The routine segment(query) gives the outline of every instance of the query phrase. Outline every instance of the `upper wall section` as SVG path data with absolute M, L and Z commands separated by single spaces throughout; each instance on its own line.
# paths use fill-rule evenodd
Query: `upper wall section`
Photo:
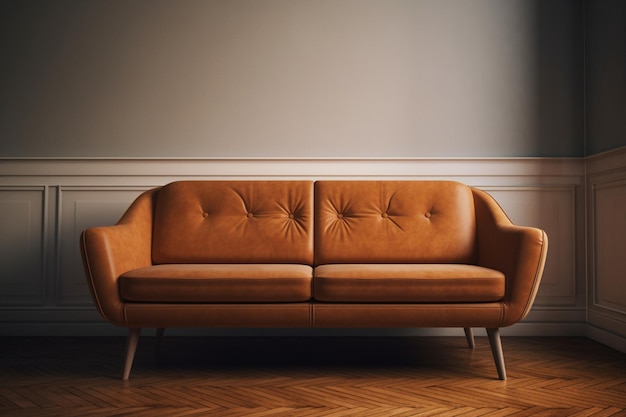
M 579 1 L 500 0 L 300 0 L 189 0 L 182 2 L 163 0 L 58 0 L 51 2 L 32 0 L 7 0 L 0 2 L 0 54 L 3 58 L 0 74 L 0 157 L 501 157 L 536 156 L 576 157 L 584 155 L 583 102 L 583 3 Z
M 596 0 L 587 2 L 586 19 L 587 36 L 586 71 L 586 105 L 587 137 L 587 154 L 591 155 L 621 147 L 626 145 L 626 2 L 619 0 Z

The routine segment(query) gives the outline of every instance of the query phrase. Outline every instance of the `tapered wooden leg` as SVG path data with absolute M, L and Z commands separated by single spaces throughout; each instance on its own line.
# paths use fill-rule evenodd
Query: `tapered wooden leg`
M 129 379 L 130 373 L 132 366 L 138 342 L 141 331 L 141 328 L 130 328 L 128 334 L 127 339 L 125 361 L 123 370 L 122 379 L 125 381 Z
M 466 337 L 468 345 L 468 346 L 470 349 L 474 349 L 475 347 L 475 342 L 472 328 L 470 327 L 465 327 L 464 330 Z
M 490 344 L 491 349 L 498 374 L 499 380 L 507 380 L 503 353 L 501 341 L 500 333 L 498 328 L 486 328 Z

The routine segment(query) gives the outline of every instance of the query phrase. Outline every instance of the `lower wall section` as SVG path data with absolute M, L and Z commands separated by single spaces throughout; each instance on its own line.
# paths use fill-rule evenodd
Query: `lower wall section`
M 125 334 L 124 329 L 117 329 L 103 322 L 94 309 L 84 277 L 78 245 L 79 233 L 88 227 L 115 223 L 132 200 L 144 190 L 176 180 L 189 179 L 444 179 L 456 180 L 486 190 L 496 198 L 516 224 L 543 227 L 549 235 L 550 248 L 543 281 L 533 309 L 525 321 L 503 331 L 504 335 L 584 335 L 586 330 L 585 160 L 576 158 L 534 159 L 416 158 L 323 158 L 245 159 L 239 158 L 199 159 L 5 159 L 0 164 L 0 261 L 4 271 L 0 276 L 0 335 L 96 335 Z M 461 329 L 417 329 L 379 330 L 359 330 L 358 334 L 380 335 L 399 334 L 413 335 L 462 334 Z M 180 329 L 171 331 L 180 334 L 250 334 L 253 330 Z M 600 295 L 594 299 L 606 303 L 613 275 L 600 270 Z M 346 330 L 302 330 L 303 334 L 353 334 Z M 609 197 L 600 193 L 601 204 L 612 204 Z M 601 227 L 600 239 L 605 239 L 605 229 Z
M 604 341 L 617 340 L 616 347 L 626 350 L 626 288 L 626 148 L 589 158 L 587 165 L 587 214 L 588 236 L 587 244 L 588 262 L 587 276 L 588 282 L 588 322 L 592 328 L 590 335 Z
M 626 272 L 626 199 L 626 147 L 614 151 L 588 158 L 586 163 L 587 219 L 587 317 L 588 324 L 587 335 L 593 339 L 622 351 L 626 353 Z

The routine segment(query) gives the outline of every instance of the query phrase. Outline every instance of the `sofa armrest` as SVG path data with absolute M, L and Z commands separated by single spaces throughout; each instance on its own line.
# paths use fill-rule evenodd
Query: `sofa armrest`
M 478 264 L 487 267 L 498 270 L 504 273 L 506 278 L 503 316 L 501 322 L 501 327 L 512 325 L 526 317 L 532 307 L 542 276 L 547 254 L 548 244 L 548 238 L 546 232 L 537 228 L 516 226 L 512 223 L 498 203 L 486 192 L 476 189 L 472 189 L 474 195 L 476 215 Z
M 151 252 L 153 205 L 157 189 L 153 189 L 143 193 L 134 201 L 116 225 L 112 226 L 90 228 L 83 231 L 80 238 L 81 253 L 89 287 L 93 298 L 99 312 L 105 319 L 116 325 L 125 326 L 125 320 L 122 301 L 119 294 L 118 281 L 119 276 L 130 270 L 151 265 Z

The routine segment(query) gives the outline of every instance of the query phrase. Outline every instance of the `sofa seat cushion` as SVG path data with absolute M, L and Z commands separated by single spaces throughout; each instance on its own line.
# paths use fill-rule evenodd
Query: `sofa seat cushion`
M 290 302 L 303 302 L 311 299 L 312 275 L 312 266 L 297 264 L 164 264 L 132 270 L 122 275 L 119 280 L 121 298 L 130 302 L 185 303 L 227 303 Z
M 456 264 L 329 264 L 316 267 L 314 271 L 314 298 L 321 302 L 345 302 L 364 303 L 368 302 L 393 303 L 459 303 L 492 302 L 501 300 L 505 292 L 505 275 L 499 271 L 474 265 Z

